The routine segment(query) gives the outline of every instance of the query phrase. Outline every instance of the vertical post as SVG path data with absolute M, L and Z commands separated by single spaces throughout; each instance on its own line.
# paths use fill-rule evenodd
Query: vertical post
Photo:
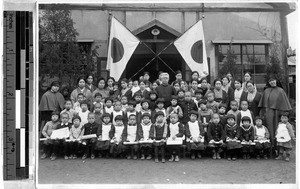
M 107 50 L 109 47 L 110 40 L 109 42 L 110 36 L 111 23 L 112 17 L 112 13 L 110 9 L 108 12 L 109 16 L 108 17 L 108 33 L 107 37 L 108 35 L 107 42 Z M 108 71 L 108 76 L 107 77 L 111 76 L 110 75 L 110 71 Z M 100 67 L 102 67 L 101 64 Z M 107 66 L 107 61 L 106 64 Z

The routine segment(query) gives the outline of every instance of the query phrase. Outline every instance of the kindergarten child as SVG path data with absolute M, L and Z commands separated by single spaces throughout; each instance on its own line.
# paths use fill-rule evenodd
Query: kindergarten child
M 214 113 L 212 118 L 212 122 L 208 124 L 208 130 L 207 134 L 209 143 L 209 145 L 207 145 L 213 149 L 213 159 L 221 159 L 220 155 L 221 149 L 223 146 L 225 138 L 225 133 L 223 125 L 220 122 L 220 118 L 219 114 L 215 113 Z
M 87 123 L 88 121 L 88 115 L 90 112 L 88 109 L 88 103 L 85 99 L 83 102 L 82 100 L 80 107 L 81 107 L 81 111 L 78 112 L 78 114 L 81 118 L 81 124 L 83 125 Z
M 135 93 L 134 96 L 133 96 L 136 103 L 136 107 L 135 108 L 137 112 L 140 112 L 142 108 L 141 105 L 142 97 L 142 93 L 138 91 L 138 92 Z
M 165 121 L 164 122 L 165 116 L 165 114 L 161 111 L 159 111 L 155 113 L 155 123 L 153 124 L 152 125 L 150 129 L 150 136 L 149 136 L 152 140 L 156 140 L 153 143 L 154 147 L 155 157 L 155 162 L 157 163 L 159 162 L 158 157 L 158 152 L 160 149 L 161 155 L 161 159 L 162 163 L 165 163 L 165 140 L 167 136 L 167 125 Z
M 203 90 L 201 88 L 200 89 L 196 89 L 194 92 L 195 96 L 194 101 L 197 106 L 198 110 L 200 108 L 199 103 L 202 99 L 203 95 L 202 96 Z
M 213 113 L 213 111 L 212 110 L 207 108 L 206 103 L 207 105 L 207 100 L 203 99 L 199 101 L 199 120 L 203 127 L 205 133 L 207 132 L 207 128 L 208 124 L 211 120 Z
M 176 113 L 171 113 L 170 116 L 170 122 L 168 126 L 168 132 L 167 137 L 170 139 L 174 140 L 179 137 L 183 137 L 183 133 L 184 127 L 178 120 L 178 114 Z M 167 147 L 171 153 L 171 157 L 170 157 L 169 161 L 173 161 L 177 162 L 179 161 L 180 145 L 168 145 Z
M 156 120 L 155 115 L 155 113 L 159 112 L 163 112 L 164 116 L 164 122 L 166 122 L 166 108 L 165 110 L 164 105 L 165 101 L 164 98 L 158 98 L 156 101 L 157 108 L 154 109 L 156 110 L 154 110 L 152 118 L 153 118 L 152 120 L 153 124 Z
M 182 123 L 185 124 L 189 121 L 190 112 L 193 110 L 197 112 L 198 112 L 198 109 L 196 105 L 192 99 L 192 96 L 190 91 L 186 91 L 188 92 L 185 92 L 185 100 L 181 105 L 181 106 L 183 112 Z
M 109 156 L 110 143 L 112 138 L 113 138 L 114 132 L 114 127 L 112 126 L 111 119 L 111 115 L 107 113 L 104 113 L 102 117 L 102 122 L 99 127 L 97 131 L 97 135 L 98 139 L 96 146 L 97 149 L 100 150 L 99 157 L 103 157 L 104 156 L 108 158 Z
M 125 133 L 124 131 L 125 127 L 123 122 L 124 120 L 123 116 L 119 115 L 115 117 L 115 125 L 113 125 L 115 130 L 114 135 L 111 141 L 110 153 L 113 154 L 113 157 L 121 156 L 124 151 L 125 147 L 124 147 L 123 143 L 125 139 Z
M 122 96 L 121 99 L 122 111 L 125 112 L 127 111 L 128 105 L 128 101 L 127 96 Z
M 154 111 L 156 107 L 157 93 L 156 91 L 152 90 L 151 92 L 150 90 L 149 96 L 150 100 L 149 103 L 149 107 L 151 111 Z
M 140 121 L 140 120 L 143 114 L 146 113 L 150 113 L 148 114 L 152 115 L 152 112 L 149 108 L 149 106 L 150 104 L 148 99 L 143 99 L 141 103 L 142 107 L 142 108 L 137 117 L 137 122 L 139 125 Z
M 83 102 L 85 98 L 84 94 L 83 93 L 79 93 L 77 96 L 77 101 L 73 104 L 73 108 L 77 114 L 78 113 L 81 112 L 81 102 Z
M 189 151 L 191 151 L 191 159 L 195 160 L 196 155 L 199 159 L 202 158 L 201 151 L 205 150 L 204 137 L 204 132 L 203 127 L 197 119 L 198 119 L 198 112 L 196 111 L 191 111 L 190 114 L 190 120 L 185 126 L 185 130 L 187 146 Z
M 145 141 L 150 140 L 150 129 L 152 124 L 151 121 L 151 115 L 148 113 L 143 113 L 141 117 L 142 120 L 140 124 L 139 135 L 140 141 Z M 152 159 L 151 150 L 152 152 L 152 143 L 142 143 L 140 144 L 141 160 L 144 160 L 145 158 L 148 160 Z
M 125 136 L 125 141 L 128 142 L 138 142 L 139 138 L 138 132 L 139 128 L 138 128 L 136 120 L 137 120 L 136 115 L 133 114 L 129 116 L 129 119 L 128 124 L 125 128 L 124 134 Z M 132 159 L 136 160 L 137 158 L 138 146 L 139 148 L 138 143 L 136 144 L 124 144 L 125 148 L 126 146 L 127 155 L 127 159 Z
M 267 155 L 271 146 L 270 141 L 269 142 L 270 135 L 268 130 L 263 124 L 262 126 L 263 120 L 261 117 L 257 116 L 255 119 L 254 134 L 254 138 L 256 141 L 255 149 L 256 151 L 256 159 L 260 159 L 261 155 L 262 156 L 266 159 L 268 159 L 268 157 Z
M 220 122 L 222 125 L 224 129 L 226 124 L 227 124 L 226 113 L 226 108 L 227 108 L 226 104 L 222 103 L 220 103 L 218 107 L 218 113 L 220 118 Z
M 68 122 L 69 120 L 69 114 L 65 112 L 66 113 L 62 113 L 60 116 L 61 118 L 61 122 L 56 129 L 68 128 L 68 130 L 71 128 L 72 124 Z M 54 141 L 58 146 L 65 146 L 66 144 L 65 139 L 69 137 L 67 137 L 63 139 L 58 139 Z M 64 159 L 68 160 L 66 159 L 68 159 L 68 156 L 65 150 L 64 152 Z
M 208 109 L 212 109 L 213 112 L 216 113 L 218 112 L 218 107 L 219 103 L 215 101 L 215 95 L 214 93 L 210 91 L 210 92 L 207 93 L 207 101 L 208 99 L 207 105 L 206 103 Z
M 230 103 L 230 107 L 231 109 L 227 112 L 228 116 L 229 114 L 233 114 L 235 116 L 235 120 L 237 120 L 237 116 L 240 111 L 238 109 L 239 105 L 238 107 L 238 101 L 234 100 L 233 99 Z
M 124 112 L 122 110 L 122 106 L 120 101 L 118 100 L 116 100 L 114 105 L 114 109 L 111 114 L 112 120 L 115 120 L 115 117 L 119 115 L 124 116 Z M 112 122 L 114 126 L 116 123 L 115 121 Z
M 83 135 L 83 131 L 81 127 L 81 118 L 78 116 L 74 116 L 72 120 L 73 122 L 73 124 L 70 129 L 70 134 L 69 139 L 71 140 L 70 142 L 66 142 L 64 147 L 66 156 L 67 155 L 69 155 L 68 159 L 76 159 L 79 148 L 81 144 L 81 138 Z
M 237 143 L 238 137 L 238 127 L 235 121 L 235 116 L 232 114 L 228 114 L 226 118 L 227 119 L 227 123 L 225 127 L 226 149 L 227 148 L 226 154 L 229 161 L 231 160 L 235 161 L 237 159 L 237 155 L 240 148 L 242 147 L 240 143 L 238 141 Z
M 91 109 L 91 111 L 94 111 L 95 107 L 95 104 L 99 103 L 101 106 L 101 112 L 103 108 L 102 98 L 102 94 L 100 93 L 96 93 L 94 96 L 94 100 L 93 105 Z
M 95 114 L 93 113 L 89 113 L 88 116 L 88 123 L 84 124 L 84 125 L 82 128 L 84 135 L 98 134 L 97 133 L 97 131 L 100 126 L 100 125 L 95 122 Z M 82 144 L 84 149 L 84 154 L 82 157 L 83 160 L 86 159 L 89 153 L 90 150 L 91 154 L 91 159 L 93 159 L 95 158 L 95 154 L 94 152 L 97 140 L 97 137 L 93 137 L 93 138 L 82 140 Z
M 253 121 L 254 119 L 253 114 L 248 108 L 248 103 L 245 99 L 244 101 L 241 101 L 241 109 L 237 116 L 237 124 L 240 125 L 241 125 L 241 119 L 245 116 L 249 117 L 250 118 L 250 122 L 253 127 Z
M 177 102 L 178 100 L 178 96 L 172 95 L 171 98 L 171 106 L 168 107 L 166 111 L 167 118 L 168 120 L 170 119 L 170 115 L 173 113 L 177 114 L 179 119 L 183 117 L 183 113 L 181 108 L 178 104 Z
M 58 146 L 57 142 L 55 140 L 51 140 L 50 135 L 51 137 L 52 132 L 58 127 L 60 123 L 59 120 L 59 116 L 60 116 L 59 112 L 55 111 L 53 111 L 51 115 L 51 121 L 48 121 L 43 128 L 42 133 L 42 135 L 48 140 L 43 141 L 43 146 L 42 144 L 43 150 L 43 154 L 40 159 L 44 159 L 48 157 L 46 156 L 49 154 L 51 154 L 50 158 L 52 161 L 56 159 L 57 152 Z
M 60 115 L 64 114 L 62 113 L 67 113 L 69 115 L 69 119 L 68 122 L 72 124 L 72 120 L 73 116 L 77 113 L 76 112 L 72 107 L 72 101 L 70 100 L 66 100 L 65 103 L 65 109 L 62 111 L 61 111 Z
M 114 108 L 112 105 L 113 105 L 113 101 L 112 98 L 108 97 L 105 99 L 105 104 L 104 111 L 102 112 L 111 114 L 113 112 Z
M 94 106 L 94 112 L 93 112 L 95 115 L 95 122 L 99 124 L 101 124 L 102 120 L 101 121 L 102 115 L 102 111 L 101 104 L 100 103 L 96 103 Z
M 279 147 L 279 154 L 277 158 L 274 159 L 279 160 L 283 159 L 283 153 L 285 150 L 286 154 L 285 161 L 289 161 L 290 159 L 290 153 L 292 149 L 292 140 L 296 140 L 294 132 L 293 127 L 288 121 L 289 120 L 288 116 L 289 116 L 288 112 L 284 112 L 281 116 L 280 121 L 277 128 L 276 133 L 277 146 Z
M 253 141 L 254 143 L 254 129 L 252 125 L 251 127 L 251 118 L 247 116 L 244 116 L 242 119 L 241 124 L 239 127 L 238 134 L 240 142 L 241 140 L 242 147 L 243 159 L 250 159 L 250 156 L 253 152 L 253 147 L 251 144 Z M 242 144 L 246 142 L 248 143 L 246 144 Z M 242 101 L 242 105 L 243 103 L 245 101 Z

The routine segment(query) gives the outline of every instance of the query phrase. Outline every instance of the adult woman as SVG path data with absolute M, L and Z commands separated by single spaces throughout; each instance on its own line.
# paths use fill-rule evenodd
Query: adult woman
M 191 77 L 192 75 L 192 79 L 190 80 L 197 80 L 198 82 L 199 78 L 199 74 L 198 71 L 193 71 Z
M 115 81 L 116 80 L 112 77 L 109 77 L 107 80 L 106 85 L 107 85 L 106 89 L 109 91 L 113 91 L 114 87 L 113 89 L 113 85 Z
M 183 81 L 181 81 L 180 84 L 181 89 L 185 91 L 186 92 L 187 92 L 189 88 L 187 82 Z
M 100 93 L 102 95 L 102 99 L 104 99 L 108 97 L 109 96 L 109 92 L 106 88 L 105 90 L 105 79 L 102 77 L 98 79 L 97 83 L 97 87 L 94 91 L 92 95 L 93 99 L 95 97 L 93 96 L 97 93 Z
M 218 78 L 216 80 L 215 78 L 213 85 L 214 83 L 214 87 L 212 91 L 215 95 L 215 101 L 219 103 L 224 103 L 228 108 L 229 102 L 227 93 L 223 90 L 222 89 L 222 80 Z
M 42 96 L 39 106 L 39 110 L 41 114 L 41 125 L 40 123 L 41 128 L 40 131 L 42 131 L 42 129 L 44 126 L 46 122 L 51 120 L 51 115 L 53 111 L 59 111 L 63 110 L 64 106 L 65 100 L 63 96 L 59 91 L 59 82 L 57 81 L 53 81 L 48 89 Z
M 258 107 L 262 108 L 261 115 L 264 115 L 266 121 L 266 125 L 270 133 L 270 137 L 272 145 L 274 145 L 274 142 L 275 132 L 278 125 L 279 120 L 279 111 L 290 111 L 292 108 L 290 104 L 289 100 L 284 90 L 278 86 L 277 80 L 272 76 L 269 80 L 263 93 L 259 103 Z
M 84 77 L 79 77 L 77 80 L 78 87 L 72 91 L 71 96 L 72 97 L 70 97 L 73 104 L 76 102 L 77 102 L 77 96 L 79 93 L 83 93 L 87 101 L 91 100 L 92 94 L 90 90 L 86 87 L 86 82 Z
M 175 80 L 173 83 L 173 87 L 175 88 L 176 93 L 177 95 L 177 93 L 180 89 L 180 82 Z
M 247 82 L 251 80 L 252 76 L 250 72 L 246 72 L 244 75 L 244 82 L 242 84 L 243 91 L 247 92 L 247 85 L 246 87 Z M 255 87 L 256 89 L 256 86 Z
M 160 84 L 159 80 L 157 80 L 153 82 L 152 86 L 152 90 L 155 91 L 156 89 Z
M 248 109 L 252 112 L 254 117 L 259 116 L 260 107 L 259 109 L 258 105 L 259 103 L 262 95 L 258 92 L 257 91 L 255 87 L 254 82 L 250 80 L 251 81 L 248 81 L 246 85 L 247 89 L 247 92 L 243 91 L 240 101 L 247 101 L 248 103 Z
M 235 99 L 238 103 L 238 106 L 240 106 L 240 100 L 243 92 L 242 85 L 242 81 L 240 79 L 236 79 L 234 83 L 235 87 L 234 94 L 234 101 Z
M 86 81 L 86 88 L 88 88 L 89 89 L 92 94 L 93 92 L 96 88 L 96 86 L 94 86 L 93 81 L 93 75 L 89 74 L 88 76 L 87 74 Z
M 210 89 L 210 84 L 208 82 L 207 78 L 205 77 L 200 80 L 201 87 L 199 88 L 201 88 L 203 92 L 203 96 L 205 96 L 209 93 Z
M 126 96 L 128 101 L 131 100 L 133 95 L 132 96 L 132 92 L 128 86 L 128 80 L 125 78 L 124 77 L 121 81 L 121 96 Z
M 229 84 L 234 90 L 235 88 L 235 80 L 233 78 L 231 73 L 229 71 L 226 76 L 227 76 L 229 80 Z
M 234 91 L 232 87 L 231 88 L 229 81 L 230 83 L 230 79 L 226 76 L 224 76 L 220 79 L 222 79 L 222 89 L 226 92 L 228 97 L 228 101 L 231 102 L 233 99 L 234 101 Z M 227 107 L 228 109 L 230 108 L 228 107 Z

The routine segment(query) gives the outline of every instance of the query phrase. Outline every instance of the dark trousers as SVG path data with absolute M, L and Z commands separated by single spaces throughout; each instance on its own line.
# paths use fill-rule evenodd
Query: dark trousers
M 154 150 L 155 154 L 155 158 L 157 159 L 158 157 L 158 153 L 160 149 L 162 159 L 166 158 L 165 157 L 165 146 L 163 145 L 159 146 L 155 146 Z
M 132 155 L 130 156 L 137 155 L 138 149 L 138 144 L 134 144 L 132 145 L 125 145 L 126 150 L 127 154 L 128 155 Z
M 144 146 L 146 147 L 142 147 L 140 148 L 141 154 L 148 156 L 146 155 L 151 155 L 152 151 L 152 148 L 149 146 Z
M 169 152 L 170 152 L 170 155 L 179 156 L 180 150 L 180 146 L 178 145 L 170 145 L 167 147 Z
M 64 155 L 68 155 L 66 156 L 73 155 L 77 155 L 79 148 L 80 144 L 76 141 L 77 142 L 65 142 L 63 143 L 64 147 Z
M 289 157 L 290 155 L 290 153 L 292 149 L 291 148 L 287 148 L 282 146 L 278 146 L 279 150 L 279 155 L 283 155 L 284 151 L 286 151 L 286 156 Z
M 238 149 L 227 149 L 226 151 L 226 155 L 228 158 L 237 157 L 238 153 L 240 149 L 236 148 Z
M 49 154 L 57 154 L 58 152 L 59 147 L 60 145 L 60 141 L 58 140 L 53 140 L 49 139 L 51 140 L 47 140 L 43 142 L 43 145 L 42 143 L 44 153 Z
M 82 144 L 84 151 L 84 154 L 88 155 L 89 154 L 89 150 L 94 156 L 95 147 L 96 147 L 97 138 L 93 138 L 91 139 L 83 140 L 83 141 L 82 143 L 86 142 L 86 145 Z

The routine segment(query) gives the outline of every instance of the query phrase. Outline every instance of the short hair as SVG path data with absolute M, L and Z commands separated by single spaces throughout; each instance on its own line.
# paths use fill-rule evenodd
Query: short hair
M 139 84 L 143 83 L 146 84 L 146 80 L 141 80 L 140 79 Z
M 99 82 L 103 80 L 105 84 L 106 82 L 105 78 L 101 77 L 97 80 L 97 84 L 98 86 Z
M 150 114 L 146 112 L 147 113 L 143 113 L 141 117 L 142 117 L 142 119 L 145 117 L 151 118 L 151 115 Z
M 122 82 L 128 83 L 128 80 L 126 78 L 122 78 L 121 81 Z
M 115 121 L 119 120 L 123 121 L 124 119 L 125 118 L 121 115 L 117 115 L 115 118 Z
M 176 74 L 181 74 L 183 73 L 179 70 L 177 70 L 175 74 L 178 75 Z
M 181 92 L 185 93 L 186 92 L 182 89 L 179 89 L 177 92 L 177 96 L 179 92 Z
M 195 96 L 197 94 L 199 94 L 203 95 L 203 91 L 200 87 L 200 89 L 196 89 L 194 92 Z
M 206 96 L 211 95 L 213 95 L 215 98 L 215 96 L 214 92 L 210 91 L 209 91 Z
M 51 114 L 51 116 L 55 115 L 59 115 L 57 116 L 60 117 L 60 113 L 57 111 L 53 111 Z
M 67 112 L 63 112 L 63 114 L 62 112 L 60 116 L 62 117 L 63 115 L 67 115 L 69 119 L 69 114 Z
M 176 116 L 178 119 L 178 114 L 176 113 L 171 113 L 170 116 L 170 118 L 174 116 Z
M 127 117 L 129 118 L 134 116 L 136 118 L 137 117 L 136 114 L 131 114 Z
M 218 82 L 218 81 L 222 83 L 220 84 L 223 84 L 222 80 L 219 78 L 218 78 L 214 80 L 213 84 L 215 87 L 216 82 Z
M 86 96 L 82 93 L 78 93 L 77 96 L 78 99 L 78 96 L 83 96 L 84 97 Z
M 255 121 L 260 119 L 262 122 L 264 121 L 263 117 L 259 116 L 256 116 L 255 119 Z
M 242 122 L 243 123 L 245 121 L 249 121 L 251 124 L 251 118 L 247 116 L 246 116 L 242 117 L 241 123 Z
M 159 98 L 156 100 L 156 104 L 162 103 L 166 103 L 165 102 L 164 98 Z
M 87 100 L 83 100 L 80 104 L 81 107 L 82 104 L 86 104 L 88 107 L 89 104 Z
M 162 74 L 162 77 L 166 77 L 169 78 L 169 74 L 165 72 Z
M 201 99 L 198 103 L 198 105 L 205 104 L 206 105 L 207 104 L 207 100 L 205 99 Z
M 242 80 L 240 79 L 235 79 L 235 81 L 240 82 L 238 83 L 242 84 Z
M 226 120 L 230 119 L 230 118 L 235 120 L 235 116 L 233 114 L 229 114 L 226 116 Z
M 208 79 L 205 77 L 204 77 L 200 79 L 200 83 L 202 83 L 204 80 L 208 82 Z
M 101 103 L 97 102 L 94 104 L 94 108 L 96 105 L 100 105 L 101 108 Z
M 92 115 L 94 116 L 96 115 L 92 112 L 89 112 L 88 115 L 88 117 Z
M 193 82 L 197 82 L 195 83 L 199 84 L 199 81 L 195 79 L 194 79 L 190 81 L 191 85 Z
M 146 102 L 146 104 L 147 102 L 149 106 L 150 105 L 150 101 L 148 99 L 144 99 L 141 101 L 141 105 Z
M 86 83 L 86 81 L 84 76 L 80 76 L 79 78 L 78 76 L 77 83 L 78 84 L 80 80 L 84 80 Z
M 238 101 L 237 100 L 233 100 L 229 103 L 232 104 L 234 103 L 238 104 Z
M 94 95 L 94 99 L 95 98 L 98 96 L 102 97 L 102 94 L 98 92 Z
M 111 118 L 111 114 L 107 113 L 104 113 L 102 116 L 102 120 L 106 117 L 107 117 Z
M 137 91 L 138 92 L 135 92 L 133 97 L 134 99 L 137 95 L 138 96 L 142 97 L 143 95 L 141 92 Z
M 72 124 L 76 118 L 77 119 L 81 122 L 81 117 L 77 115 L 75 115 L 72 119 Z
M 144 75 L 146 75 L 146 74 L 150 76 L 149 72 L 144 72 L 143 76 Z
M 105 98 L 105 104 L 108 100 L 109 101 L 113 102 L 113 99 L 109 97 Z
M 248 104 L 249 104 L 247 100 L 243 100 L 239 103 L 243 104 L 241 103 L 246 102 L 248 106 Z
M 132 100 L 131 99 L 128 103 L 128 105 L 133 105 L 131 106 L 136 107 L 136 102 Z
M 194 115 L 196 115 L 198 119 L 199 113 L 197 111 L 193 110 L 191 112 L 190 110 L 189 116 Z
M 71 99 L 66 99 L 65 101 L 65 105 L 67 102 L 71 102 L 72 105 L 73 103 Z

